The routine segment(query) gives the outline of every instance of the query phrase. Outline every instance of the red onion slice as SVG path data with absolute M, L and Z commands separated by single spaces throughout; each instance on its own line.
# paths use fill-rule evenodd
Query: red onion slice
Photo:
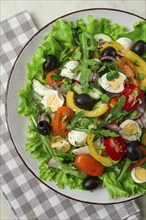
M 57 86 L 55 82 L 53 84 L 52 82 L 52 87 L 55 91 L 56 90 L 61 93 L 64 98 L 66 98 L 66 92 L 64 88 L 60 87 Z
M 107 124 L 109 125 L 105 126 L 111 130 L 115 131 L 119 131 L 120 129 L 120 127 L 114 124 Z
M 97 83 L 99 75 L 97 71 L 95 71 L 91 76 L 90 82 L 95 83 Z
M 58 90 L 59 87 L 57 86 L 55 82 L 52 83 L 52 87 L 54 90 Z
M 104 142 L 106 140 L 102 137 L 100 137 L 99 141 L 101 146 Z
M 73 79 L 73 81 L 79 84 L 81 83 L 76 79 Z
M 102 48 L 104 43 L 105 43 L 101 38 L 98 42 L 98 49 L 101 49 Z
M 100 59 L 103 61 L 106 60 L 110 60 L 116 62 L 118 61 L 113 57 L 111 56 L 104 56 Z
M 106 92 L 107 95 L 111 98 L 115 97 L 119 97 L 120 95 L 120 93 L 114 93 Z
M 140 119 L 142 123 L 144 128 L 146 128 L 146 110 L 143 115 L 142 115 Z
M 117 54 L 120 58 L 124 56 L 123 53 L 117 52 Z
M 139 112 L 140 113 L 135 117 L 137 118 L 136 122 L 138 123 L 141 128 L 144 128 L 142 127 L 146 128 L 146 101 L 145 96 L 142 100 L 142 103 L 138 105 L 137 109 Z M 141 116 L 138 118 L 139 114 Z
M 136 115 L 136 116 L 132 118 L 131 116 L 131 119 L 135 120 L 139 119 L 142 115 L 144 113 L 140 112 Z

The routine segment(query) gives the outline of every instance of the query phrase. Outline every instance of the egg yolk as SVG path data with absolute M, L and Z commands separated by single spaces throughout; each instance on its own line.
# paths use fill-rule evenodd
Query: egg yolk
M 134 123 L 131 122 L 127 124 L 123 127 L 122 131 L 124 135 L 128 136 L 133 135 L 137 133 L 137 125 Z
M 118 78 L 111 81 L 108 81 L 108 84 L 111 88 L 116 90 L 116 89 L 120 88 L 122 81 L 122 77 L 120 74 Z
M 46 101 L 47 106 L 48 106 L 54 111 L 58 109 L 60 107 L 58 98 L 53 94 L 54 95 L 50 95 Z
M 135 172 L 135 176 L 138 180 L 142 181 L 146 181 L 146 169 L 142 168 L 137 168 Z

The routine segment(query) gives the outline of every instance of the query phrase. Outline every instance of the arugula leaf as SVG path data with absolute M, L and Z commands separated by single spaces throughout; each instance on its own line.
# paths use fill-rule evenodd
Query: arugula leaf
M 109 137 L 118 137 L 119 135 L 119 133 L 114 131 L 112 131 L 108 129 L 92 129 L 91 132 L 95 134 L 96 134 L 96 136 L 102 137 L 100 136 Z
M 125 172 L 126 172 L 128 168 L 131 164 L 131 160 L 128 159 L 130 158 L 126 158 L 125 164 L 124 165 L 118 177 L 118 181 L 122 181 L 123 176 Z
M 71 130 L 75 129 L 75 127 L 79 120 L 83 117 L 84 113 L 84 111 L 79 111 L 81 112 L 76 113 L 74 118 L 71 122 L 71 123 L 67 125 L 67 128 Z
M 65 79 L 64 79 L 61 85 L 61 87 L 65 89 L 66 91 L 70 89 L 72 89 L 72 88 L 74 84 L 73 84 L 71 79 L 67 78 Z
M 97 128 L 99 128 L 111 123 L 113 121 L 118 120 L 126 116 L 128 113 L 124 112 L 122 109 L 125 103 L 126 99 L 126 97 L 125 96 L 121 96 L 119 99 L 117 105 L 116 103 L 112 110 L 110 114 L 108 114 L 106 118 L 105 117 L 104 121 L 100 122 L 97 126 Z
M 79 122 L 78 125 L 79 123 L 79 127 L 84 128 L 88 128 L 89 125 L 93 124 L 93 120 L 92 119 L 87 117 L 83 117 Z
M 82 88 L 82 89 L 85 93 L 88 89 L 89 85 L 88 81 L 89 77 L 89 76 L 92 72 L 91 68 L 89 68 L 91 65 L 91 63 L 88 62 L 92 62 L 92 66 L 93 66 L 93 61 L 96 66 L 98 64 L 95 64 L 95 61 L 92 60 L 92 61 L 89 61 L 89 54 L 91 51 L 95 51 L 97 47 L 97 45 L 96 46 L 95 48 L 95 44 L 97 44 L 95 41 L 92 35 L 89 34 L 85 32 L 82 32 L 79 37 L 81 45 L 80 45 L 82 53 L 81 63 L 80 68 L 81 72 L 80 81 Z

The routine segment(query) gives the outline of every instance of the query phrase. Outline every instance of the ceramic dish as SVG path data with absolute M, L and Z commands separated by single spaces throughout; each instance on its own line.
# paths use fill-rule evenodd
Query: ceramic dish
M 17 95 L 18 92 L 22 87 L 26 80 L 26 65 L 31 59 L 33 54 L 37 50 L 38 46 L 42 44 L 43 38 L 51 29 L 52 25 L 54 21 L 52 21 L 36 33 L 29 41 L 25 46 L 19 55 L 12 69 L 8 83 L 6 97 L 6 113 L 7 123 L 10 135 L 14 145 L 19 155 L 24 163 L 34 176 L 38 179 L 44 184 L 48 187 L 61 194 L 69 198 L 84 202 L 95 204 L 107 204 L 124 202 L 138 197 L 141 195 L 135 195 L 134 197 L 122 198 L 117 199 L 110 201 L 109 199 L 107 190 L 104 188 L 99 188 L 93 192 L 86 191 L 72 190 L 66 189 L 62 190 L 57 187 L 54 182 L 45 182 L 39 179 L 37 168 L 37 164 L 35 160 L 31 156 L 25 152 L 26 131 L 27 125 L 27 119 L 17 114 L 18 103 L 20 102 L 19 98 Z M 70 20 L 74 21 L 80 18 L 86 19 L 87 15 L 92 15 L 97 18 L 105 17 L 109 19 L 113 22 L 124 25 L 129 31 L 133 27 L 133 23 L 137 22 L 144 19 L 136 15 L 123 11 L 111 9 L 101 9 L 96 8 L 94 9 L 90 9 L 78 11 L 62 16 L 62 18 L 66 20 Z

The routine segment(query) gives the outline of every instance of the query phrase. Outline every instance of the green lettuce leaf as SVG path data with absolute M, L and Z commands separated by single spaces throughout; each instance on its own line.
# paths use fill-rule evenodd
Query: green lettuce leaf
M 127 37 L 131 39 L 134 43 L 139 40 L 142 40 L 146 42 L 146 22 L 144 21 L 139 21 L 141 22 L 136 22 L 134 25 L 134 29 L 130 32 L 128 32 L 124 35 Z
M 39 109 L 43 108 L 42 107 L 42 104 L 36 99 L 32 90 L 32 82 L 27 82 L 24 86 L 18 93 L 19 96 L 21 101 L 19 104 L 18 109 L 18 113 L 25 116 L 30 117 L 28 116 L 33 115 L 37 113 Z
M 123 177 L 122 185 L 124 189 L 128 192 L 129 192 L 129 195 L 132 196 L 136 194 L 137 193 L 145 194 L 146 192 L 146 183 L 139 184 L 134 182 L 131 176 L 131 171 L 129 171 L 125 173 Z
M 107 189 L 109 194 L 109 198 L 110 200 L 114 198 L 123 197 L 129 196 L 128 192 L 124 189 L 123 188 L 119 181 L 117 180 L 117 176 L 115 172 L 111 171 L 109 172 L 107 172 L 102 175 L 101 178 L 103 181 L 103 187 L 104 185 Z
M 32 61 L 27 64 L 27 69 L 28 69 L 27 73 L 27 77 L 29 80 L 33 80 L 34 78 L 38 80 L 43 83 L 45 82 L 45 74 L 43 70 L 43 64 L 45 61 L 44 56 L 44 52 L 40 47 L 33 56 L 32 59 Z
M 32 154 L 33 157 L 38 160 L 39 164 L 40 163 L 48 162 L 50 158 L 51 158 L 53 154 L 53 150 L 51 151 L 50 152 L 46 146 L 44 139 L 46 137 L 40 136 L 36 128 L 36 126 L 37 126 L 33 116 L 32 116 L 28 118 L 30 123 L 27 130 L 27 134 L 26 151 L 31 154 Z M 49 143 L 48 137 L 46 141 Z
M 145 183 L 139 184 L 134 182 L 131 176 L 131 171 L 125 172 L 124 176 L 123 177 L 121 182 L 120 183 L 117 179 L 117 175 L 116 172 L 112 171 L 107 171 L 109 172 L 106 172 L 100 177 L 103 181 L 103 187 L 104 185 L 107 189 L 109 194 L 109 198 L 111 199 L 121 197 L 125 197 L 134 196 L 134 195 L 139 193 L 144 194 L 146 193 L 146 185 Z
M 105 33 L 106 34 L 110 36 L 111 36 L 112 39 L 115 40 L 122 36 L 123 34 L 124 36 L 126 31 L 127 32 L 124 26 L 123 25 L 119 25 L 115 23 L 111 23 L 109 19 L 103 18 L 102 18 L 98 20 L 95 20 L 97 19 L 93 16 L 91 15 L 89 16 L 88 17 L 87 32 L 91 34 Z
M 58 42 L 65 48 L 67 47 L 71 48 L 74 47 L 75 44 L 74 39 L 72 26 L 71 22 L 67 21 L 69 22 L 65 22 L 61 19 L 58 19 L 54 24 L 52 27 L 52 32 L 51 34 L 57 41 Z

